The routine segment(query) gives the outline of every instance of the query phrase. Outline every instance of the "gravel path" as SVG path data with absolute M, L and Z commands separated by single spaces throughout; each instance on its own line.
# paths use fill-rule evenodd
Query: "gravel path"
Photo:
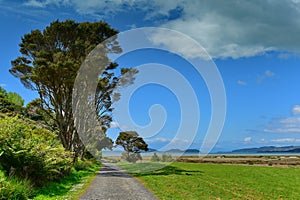
M 90 186 L 80 198 L 80 200 L 103 200 L 101 199 L 110 200 L 157 200 L 157 198 L 139 182 L 134 178 L 126 173 L 115 164 L 111 163 L 107 163 L 104 160 L 102 169 L 91 184 Z

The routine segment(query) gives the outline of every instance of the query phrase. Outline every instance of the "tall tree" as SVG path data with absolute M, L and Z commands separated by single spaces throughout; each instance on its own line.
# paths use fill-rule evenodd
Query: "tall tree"
M 120 133 L 116 141 L 116 144 L 121 146 L 124 148 L 125 152 L 123 152 L 122 157 L 129 162 L 133 162 L 134 164 L 137 160 L 141 160 L 142 158 L 140 154 L 141 151 L 148 151 L 148 146 L 141 136 L 140 138 L 138 134 L 138 133 L 134 131 L 129 131 L 125 132 L 120 132 Z
M 84 147 L 74 126 L 74 121 L 72 107 L 72 94 L 74 82 L 78 71 L 86 56 L 100 43 L 118 33 L 117 31 L 104 22 L 88 22 L 78 23 L 72 20 L 61 21 L 54 21 L 42 31 L 38 30 L 34 30 L 22 37 L 22 41 L 20 47 L 21 56 L 12 61 L 12 67 L 10 71 L 15 77 L 19 78 L 26 87 L 38 92 L 43 108 L 55 122 L 55 124 L 59 131 L 59 137 L 64 147 L 69 150 L 73 150 L 77 156 L 82 155 Z M 122 75 L 126 73 L 130 69 L 122 69 L 119 78 L 115 74 L 118 65 L 114 62 L 105 67 L 104 72 L 99 78 L 97 90 L 95 95 L 96 113 L 101 121 L 101 125 L 104 131 L 108 128 L 111 120 L 112 100 L 113 91 L 117 87 Z M 122 51 L 115 40 L 111 43 L 107 45 L 107 51 L 118 53 Z

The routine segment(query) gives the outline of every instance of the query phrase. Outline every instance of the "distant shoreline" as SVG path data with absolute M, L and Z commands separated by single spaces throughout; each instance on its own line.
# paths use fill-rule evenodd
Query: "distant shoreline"
M 156 151 L 154 152 L 158 154 L 156 155 L 161 155 L 165 153 L 168 154 L 170 154 L 172 156 L 206 156 L 224 156 L 222 155 L 229 156 L 300 156 L 300 153 L 293 153 L 289 152 L 285 153 L 283 152 L 265 153 L 235 153 L 231 152 L 217 153 L 202 154 L 200 153 L 182 152 L 168 152 Z M 103 156 L 121 156 L 123 151 L 103 151 Z M 148 152 L 144 153 L 141 153 L 142 156 L 151 156 L 155 153 L 153 152 Z

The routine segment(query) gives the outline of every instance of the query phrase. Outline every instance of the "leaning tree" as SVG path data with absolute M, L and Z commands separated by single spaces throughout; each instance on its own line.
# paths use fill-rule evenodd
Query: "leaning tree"
M 75 128 L 72 106 L 72 98 L 73 86 L 79 69 L 88 54 L 99 44 L 118 33 L 117 31 L 104 22 L 88 22 L 78 23 L 72 20 L 67 20 L 62 22 L 57 20 L 53 22 L 42 31 L 38 30 L 34 30 L 22 37 L 22 41 L 20 45 L 20 50 L 21 56 L 12 61 L 12 67 L 10 71 L 15 77 L 19 78 L 26 88 L 37 91 L 43 108 L 54 121 L 59 133 L 58 135 L 64 147 L 75 152 L 76 158 L 83 155 L 84 147 Z M 96 90 L 94 102 L 96 110 L 95 111 L 98 118 L 104 131 L 108 128 L 111 121 L 112 103 L 112 96 L 119 83 L 121 82 L 121 78 L 129 69 L 124 68 L 115 74 L 119 66 L 115 63 L 109 63 L 105 68 L 103 72 L 98 78 L 99 82 Z M 120 53 L 121 49 L 116 41 L 112 41 L 106 44 L 106 48 L 107 52 Z
M 139 160 L 142 160 L 141 154 L 140 156 L 141 151 L 148 151 L 148 144 L 144 141 L 142 137 L 140 137 L 136 131 L 128 131 L 126 132 L 120 132 L 120 133 L 116 141 L 116 145 L 119 145 L 123 147 L 125 151 L 123 152 L 122 157 L 123 158 L 129 162 L 133 162 L 134 163 Z

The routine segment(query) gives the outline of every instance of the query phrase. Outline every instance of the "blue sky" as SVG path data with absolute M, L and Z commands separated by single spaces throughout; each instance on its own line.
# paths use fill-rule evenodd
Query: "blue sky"
M 238 148 L 253 147 L 268 145 L 280 146 L 291 145 L 300 145 L 300 65 L 300 20 L 300 0 L 259 1 L 261 0 L 243 1 L 167 0 L 163 1 L 153 0 L 147 1 L 143 0 L 105 1 L 87 0 L 83 1 L 75 0 L 30 0 L 16 1 L 0 0 L 1 45 L 0 66 L 0 83 L 6 90 L 17 92 L 28 102 L 36 97 L 35 93 L 23 87 L 21 83 L 9 73 L 10 61 L 19 56 L 18 47 L 22 36 L 34 29 L 43 29 L 52 21 L 70 19 L 78 21 L 96 21 L 103 20 L 120 31 L 124 31 L 148 26 L 166 28 L 182 32 L 192 38 L 204 47 L 215 63 L 224 83 L 227 109 L 224 127 L 214 150 L 229 150 Z M 188 133 L 180 133 L 186 137 L 176 137 L 181 120 L 182 112 L 177 94 L 173 94 L 168 88 L 155 84 L 144 85 L 132 95 L 129 108 L 133 120 L 142 127 L 152 122 L 148 114 L 150 106 L 157 104 L 162 105 L 154 108 L 152 119 L 158 123 L 166 120 L 162 129 L 146 139 L 152 148 L 161 148 L 168 144 L 175 148 L 183 148 L 188 144 L 192 148 L 200 148 L 208 128 L 212 113 L 210 93 L 204 80 L 182 57 L 192 57 L 195 53 L 192 48 L 182 50 L 185 45 L 181 40 L 173 41 L 169 38 L 160 37 L 164 39 L 155 41 L 165 44 L 175 52 L 182 52 L 181 56 L 162 51 L 146 50 L 134 52 L 118 59 L 119 65 L 127 67 L 138 66 L 149 63 L 160 63 L 175 69 L 189 80 L 197 97 L 200 111 L 200 125 L 195 135 Z M 120 129 L 130 128 L 115 121 L 112 129 L 108 132 L 114 139 Z M 192 121 L 194 113 L 190 111 L 189 115 Z M 141 131 L 141 135 L 146 134 Z

